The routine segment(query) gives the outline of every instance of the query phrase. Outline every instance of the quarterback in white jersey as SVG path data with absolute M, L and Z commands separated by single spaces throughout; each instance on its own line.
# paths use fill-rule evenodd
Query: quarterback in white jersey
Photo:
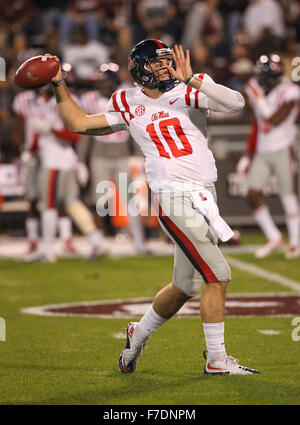
M 247 84 L 245 90 L 248 96 L 249 103 L 255 115 L 257 125 L 256 140 L 256 151 L 252 160 L 248 176 L 249 191 L 248 196 L 248 201 L 253 211 L 253 216 L 268 241 L 254 253 L 259 258 L 267 256 L 277 249 L 281 249 L 284 243 L 281 232 L 275 224 L 271 216 L 268 206 L 263 202 L 262 191 L 270 175 L 276 175 L 280 199 L 285 213 L 289 244 L 286 253 L 286 259 L 294 258 L 300 255 L 299 242 L 300 238 L 299 205 L 295 188 L 295 163 L 293 159 L 293 147 L 297 134 L 296 120 L 299 112 L 300 90 L 299 86 L 291 82 L 282 80 L 283 66 L 278 55 L 271 54 L 261 56 L 256 65 L 256 78 L 252 78 Z M 245 156 L 240 163 L 247 166 L 250 161 Z
M 245 102 L 243 96 L 237 92 L 215 83 L 207 75 L 193 74 L 190 64 L 189 51 L 184 52 L 180 45 L 171 50 L 162 40 L 143 40 L 134 47 L 129 56 L 129 72 L 137 88 L 119 91 L 112 95 L 106 114 L 86 115 L 72 100 L 59 72 L 52 80 L 59 110 L 66 124 L 74 131 L 85 134 L 106 134 L 116 131 L 127 129 L 146 155 L 146 171 L 149 183 L 156 193 L 155 197 L 158 217 L 162 228 L 175 243 L 174 273 L 172 282 L 156 294 L 152 305 L 139 322 L 128 323 L 126 345 L 119 358 L 119 368 L 122 373 L 134 372 L 143 347 L 151 334 L 176 313 L 188 299 L 198 294 L 201 288 L 192 278 L 195 269 L 200 273 L 204 281 L 200 312 L 203 323 L 207 350 L 204 372 L 211 374 L 255 374 L 257 370 L 239 365 L 237 360 L 226 354 L 224 339 L 225 297 L 227 285 L 231 278 L 230 269 L 216 242 L 216 234 L 226 241 L 234 234 L 218 213 L 214 186 L 217 176 L 213 155 L 208 148 L 205 130 L 205 117 L 208 109 L 231 112 L 243 109 Z
M 217 172 L 214 158 L 208 147 L 206 131 L 206 113 L 208 109 L 208 98 L 204 93 L 181 82 L 171 90 L 164 93 L 160 98 L 159 102 L 143 93 L 139 87 L 132 88 L 114 93 L 107 108 L 107 114 L 108 124 L 115 125 L 116 118 L 118 124 L 129 131 L 133 138 L 139 145 L 146 158 L 145 169 L 151 189 L 155 192 L 161 191 L 186 190 L 196 189 L 214 184 L 217 179 Z M 205 83 L 213 84 L 212 79 L 206 74 L 194 74 Z

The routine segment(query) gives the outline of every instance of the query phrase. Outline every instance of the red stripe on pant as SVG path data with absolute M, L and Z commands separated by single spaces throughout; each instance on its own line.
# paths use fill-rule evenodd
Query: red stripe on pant
M 54 208 L 56 183 L 56 179 L 58 171 L 56 170 L 50 170 L 50 174 L 48 180 L 48 192 L 47 203 L 46 208 Z
M 219 281 L 219 280 L 208 265 L 203 259 L 200 255 L 196 248 L 191 241 L 176 225 L 169 217 L 164 214 L 161 206 L 158 202 L 157 197 L 154 201 L 158 207 L 159 217 L 162 223 L 166 226 L 167 230 L 170 230 L 170 233 L 178 243 L 178 244 L 188 258 L 192 257 L 194 265 L 202 275 L 207 283 L 214 283 Z

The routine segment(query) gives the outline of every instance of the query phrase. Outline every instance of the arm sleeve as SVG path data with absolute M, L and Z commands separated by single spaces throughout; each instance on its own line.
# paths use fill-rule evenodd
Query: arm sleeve
M 241 93 L 216 83 L 207 74 L 206 73 L 199 91 L 203 93 L 207 96 L 207 108 L 213 111 L 218 112 L 236 112 L 241 110 L 245 106 L 245 102 L 244 98 Z

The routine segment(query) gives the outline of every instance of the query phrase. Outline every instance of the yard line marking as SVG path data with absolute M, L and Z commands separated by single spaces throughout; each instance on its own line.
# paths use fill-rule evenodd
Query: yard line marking
M 276 282 L 284 286 L 300 292 L 300 283 L 287 278 L 277 273 L 272 273 L 255 265 L 250 264 L 240 260 L 238 260 L 229 256 L 226 256 L 228 263 L 232 266 L 244 271 L 248 272 L 252 274 L 266 279 L 270 281 Z
M 274 330 L 270 330 L 266 329 L 267 330 L 258 330 L 258 332 L 262 333 L 260 334 L 269 335 L 277 335 L 281 334 L 281 331 Z

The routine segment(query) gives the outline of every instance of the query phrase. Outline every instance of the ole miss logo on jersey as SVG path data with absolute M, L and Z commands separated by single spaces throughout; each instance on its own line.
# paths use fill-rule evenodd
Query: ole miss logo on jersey
M 143 105 L 139 105 L 135 110 L 135 114 L 138 116 L 142 116 L 145 112 L 145 107 Z

